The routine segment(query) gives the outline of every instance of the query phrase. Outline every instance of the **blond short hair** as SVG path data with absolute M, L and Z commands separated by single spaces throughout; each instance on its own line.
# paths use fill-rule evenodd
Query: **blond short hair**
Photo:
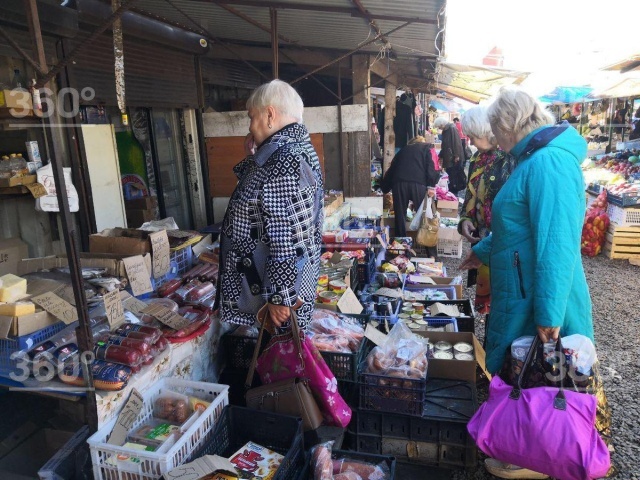
M 427 143 L 427 139 L 423 136 L 417 136 L 413 138 L 408 142 L 409 145 L 419 143 Z
M 260 111 L 269 106 L 272 106 L 281 114 L 292 117 L 300 124 L 303 120 L 303 113 L 304 105 L 302 99 L 295 89 L 285 82 L 277 79 L 260 86 L 254 90 L 247 101 L 246 106 L 247 110 L 255 109 Z
M 463 133 L 468 136 L 480 139 L 487 139 L 491 144 L 495 146 L 497 145 L 497 141 L 492 131 L 488 116 L 487 115 L 487 107 L 478 106 L 467 110 L 463 115 L 461 120 Z
M 487 114 L 493 133 L 497 132 L 514 135 L 516 138 L 521 139 L 536 129 L 548 125 L 553 125 L 556 121 L 551 114 L 547 112 L 537 100 L 527 93 L 521 90 L 513 88 L 502 87 L 499 93 L 493 102 L 487 109 Z

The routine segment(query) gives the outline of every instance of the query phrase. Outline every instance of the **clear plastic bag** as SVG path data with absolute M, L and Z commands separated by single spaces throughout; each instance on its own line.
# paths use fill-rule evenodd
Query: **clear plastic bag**
M 373 349 L 367 358 L 367 368 L 370 373 L 411 378 L 426 378 L 428 363 L 427 359 L 428 345 L 428 339 L 413 334 L 403 321 L 397 321 L 384 344 Z

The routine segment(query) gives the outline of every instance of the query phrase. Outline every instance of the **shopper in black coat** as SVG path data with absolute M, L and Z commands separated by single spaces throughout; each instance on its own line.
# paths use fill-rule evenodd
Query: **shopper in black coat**
M 389 168 L 385 173 L 381 182 L 381 187 L 384 194 L 392 190 L 395 219 L 395 236 L 406 236 L 405 213 L 410 200 L 417 209 L 425 197 L 428 187 L 434 187 L 439 179 L 439 175 L 435 168 L 430 150 L 431 146 L 424 137 L 418 136 L 413 139 L 395 155 Z

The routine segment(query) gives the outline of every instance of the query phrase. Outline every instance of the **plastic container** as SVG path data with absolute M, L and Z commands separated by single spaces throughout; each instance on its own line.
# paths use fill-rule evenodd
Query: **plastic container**
M 23 373 L 21 370 L 17 369 L 18 359 L 11 359 L 12 354 L 20 351 L 29 349 L 38 344 L 47 340 L 61 331 L 66 327 L 65 322 L 59 322 L 29 334 L 9 339 L 0 339 L 0 376 L 9 378 L 10 372 Z
M 193 459 L 206 455 L 219 455 L 227 459 L 249 441 L 253 442 L 285 456 L 272 480 L 293 480 L 297 478 L 304 467 L 304 451 L 302 431 L 302 420 L 299 418 L 234 406 L 229 406 L 224 409 L 213 434 L 208 441 L 194 454 Z
M 139 480 L 157 480 L 165 473 L 195 457 L 194 453 L 212 438 L 214 428 L 219 420 L 224 408 L 228 403 L 228 386 L 202 382 L 198 382 L 169 378 L 165 378 L 158 381 L 143 394 L 144 402 L 143 409 L 132 426 L 132 432 L 152 418 L 155 401 L 163 390 L 169 390 L 211 402 L 208 408 L 197 417 L 193 423 L 172 446 L 163 453 L 133 450 L 125 447 L 107 444 L 107 440 L 117 420 L 117 416 L 88 439 L 91 455 L 95 480 L 108 480 L 129 478 Z M 130 462 L 129 458 L 136 458 L 140 462 Z
M 624 193 L 620 195 L 610 194 L 612 193 L 607 192 L 607 202 L 620 207 L 624 207 L 640 205 L 640 193 Z
M 426 386 L 425 405 L 422 417 L 359 410 L 356 423 L 356 451 L 395 456 L 398 462 L 445 467 L 455 467 L 470 468 L 476 466 L 477 449 L 466 428 L 468 422 L 478 408 L 476 389 L 473 384 L 461 381 L 438 379 L 430 379 Z M 415 451 L 415 455 L 407 454 Z
M 607 206 L 607 214 L 612 224 L 616 224 L 618 226 L 629 226 L 640 225 L 640 208 L 623 208 L 609 203 Z
M 457 320 L 458 331 L 465 332 L 475 333 L 475 313 L 473 305 L 469 299 L 457 299 L 459 300 L 422 301 L 419 303 L 424 303 L 426 307 L 428 307 L 435 303 L 440 303 L 446 305 L 453 305 L 457 306 L 462 315 L 455 317 Z M 453 317 L 441 316 L 440 315 L 435 318 L 451 318 Z
M 371 347 L 364 336 L 359 349 L 359 351 L 350 353 L 334 352 L 328 352 L 320 351 L 323 358 L 338 381 L 343 380 L 355 382 L 358 380 L 358 366 L 365 358 Z M 369 319 L 369 315 L 355 317 L 364 329 Z M 350 314 L 344 316 L 352 317 Z
M 424 408 L 425 389 L 427 382 L 426 378 L 416 379 L 405 377 L 395 377 L 366 372 L 367 365 L 364 361 L 359 368 L 360 397 L 359 401 L 360 409 L 398 413 L 415 416 L 422 416 Z
M 439 257 L 462 258 L 463 243 L 463 239 L 462 237 L 458 240 L 445 239 L 438 237 L 437 241 L 436 252 Z
M 227 333 L 221 337 L 223 349 L 224 349 L 226 358 L 226 368 L 248 370 L 250 366 L 257 339 L 257 337 L 251 337 L 236 335 L 231 334 L 233 333 Z

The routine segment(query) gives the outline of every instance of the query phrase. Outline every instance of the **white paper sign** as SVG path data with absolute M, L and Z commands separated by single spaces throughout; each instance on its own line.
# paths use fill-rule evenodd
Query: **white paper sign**
M 140 255 L 130 257 L 123 259 L 123 261 L 131 287 L 134 296 L 138 296 L 153 291 L 149 271 L 143 257 Z
M 351 314 L 359 314 L 363 311 L 363 307 L 354 293 L 351 288 L 347 288 L 345 292 L 337 302 L 337 306 L 342 313 Z

